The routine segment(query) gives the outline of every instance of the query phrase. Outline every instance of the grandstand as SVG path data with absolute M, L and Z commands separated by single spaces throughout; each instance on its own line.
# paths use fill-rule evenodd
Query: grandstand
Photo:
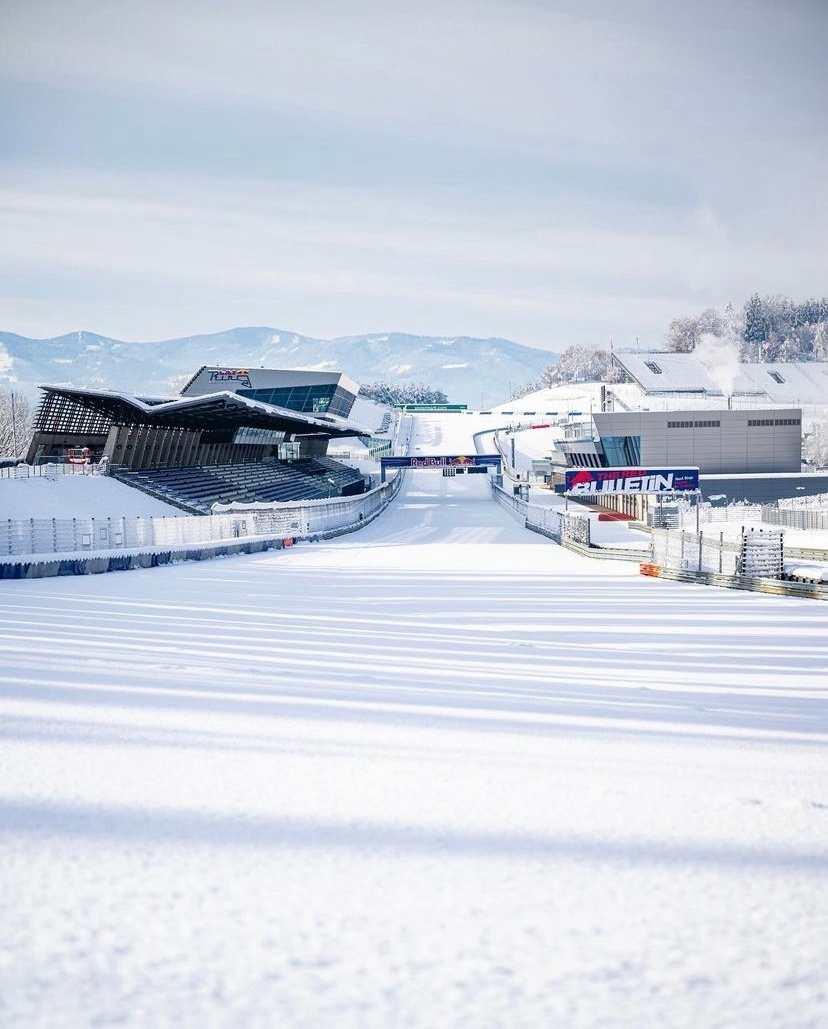
M 362 493 L 367 485 L 360 471 L 327 458 L 327 446 L 332 439 L 358 438 L 373 448 L 387 446 L 389 440 L 375 437 L 390 428 L 391 416 L 388 411 L 367 410 L 364 402 L 357 403 L 358 384 L 338 373 L 201 367 L 176 398 L 141 397 L 117 391 L 42 385 L 43 394 L 27 459 L 30 464 L 66 461 L 71 453 L 87 453 L 93 462 L 106 462 L 117 479 L 193 514 L 209 514 L 213 504 L 320 499 Z M 356 403 L 359 421 L 350 418 Z
M 195 514 L 209 514 L 214 504 L 243 503 L 281 503 L 297 500 L 319 499 L 363 493 L 364 479 L 357 470 L 328 459 L 316 458 L 287 462 L 271 460 L 253 463 L 214 465 L 208 468 L 194 467 L 118 472 L 116 478 L 164 501 Z

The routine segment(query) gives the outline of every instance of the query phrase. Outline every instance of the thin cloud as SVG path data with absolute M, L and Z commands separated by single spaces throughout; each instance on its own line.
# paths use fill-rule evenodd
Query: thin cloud
M 395 324 L 450 317 L 454 331 L 491 321 L 499 333 L 530 341 L 547 338 L 553 318 L 560 337 L 581 340 L 615 306 L 620 332 L 666 324 L 672 317 L 754 292 L 824 293 L 828 272 L 826 252 L 824 72 L 818 42 L 826 25 L 826 7 L 804 1 L 736 0 L 732 5 L 556 0 L 533 3 L 464 0 L 448 5 L 429 0 L 409 9 L 373 2 L 299 0 L 101 5 L 90 0 L 6 0 L 0 37 L 0 74 L 21 106 L 7 105 L 5 118 L 22 146 L 1 165 L 3 235 L 0 244 L 6 275 L 39 278 L 45 295 L 60 276 L 98 277 L 157 285 L 163 276 L 185 288 L 226 291 L 228 319 L 245 295 L 314 298 L 294 305 L 296 329 L 308 331 L 326 294 L 368 325 L 377 310 L 396 312 Z M 49 149 L 48 118 L 32 118 L 33 89 L 59 120 L 61 97 L 94 120 L 79 165 L 67 134 Z M 118 106 L 137 111 L 135 125 L 149 127 L 114 159 L 112 143 L 122 132 Z M 151 130 L 153 105 L 175 105 L 176 117 L 156 140 Z M 363 183 L 359 170 L 396 146 L 394 159 Z M 224 130 L 236 111 L 245 113 L 245 133 L 229 138 Z M 298 152 L 313 158 L 314 175 L 301 180 L 302 162 L 281 157 Z M 177 138 L 175 169 L 164 163 L 171 131 Z M 239 160 L 229 167 L 222 149 L 238 147 Z M 124 317 L 145 317 L 130 301 Z M 62 303 L 57 284 L 49 304 Z

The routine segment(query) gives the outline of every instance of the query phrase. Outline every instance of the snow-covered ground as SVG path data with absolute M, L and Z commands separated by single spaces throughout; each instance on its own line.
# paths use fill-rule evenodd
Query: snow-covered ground
M 16 520 L 35 518 L 53 518 L 162 517 L 186 516 L 184 512 L 114 479 L 105 476 L 83 475 L 60 475 L 52 481 L 40 476 L 21 479 L 0 477 L 0 518 Z
M 395 1027 L 693 1029 L 800 1029 L 828 1024 L 826 985 L 828 796 L 825 611 L 820 603 L 643 579 L 635 566 L 580 558 L 529 532 L 490 499 L 486 477 L 411 473 L 391 509 L 357 535 L 260 555 L 103 576 L 0 582 L 0 632 L 3 745 L 0 787 L 0 1024 L 48 1029 L 94 1026 L 385 1029 Z M 450 420 L 417 419 L 413 448 L 462 451 Z

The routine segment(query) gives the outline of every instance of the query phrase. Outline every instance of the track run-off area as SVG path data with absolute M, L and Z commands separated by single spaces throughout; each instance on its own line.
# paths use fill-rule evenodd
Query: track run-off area
M 53 1028 L 86 1026 L 395 1029 L 811 1027 L 828 1024 L 826 985 L 828 814 L 826 609 L 821 603 L 646 579 L 635 564 L 581 558 L 530 532 L 492 500 L 487 477 L 414 472 L 388 510 L 358 534 L 263 554 L 114 574 L 0 583 L 0 920 L 0 1025 Z M 415 420 L 411 448 L 446 453 L 450 431 L 435 417 Z

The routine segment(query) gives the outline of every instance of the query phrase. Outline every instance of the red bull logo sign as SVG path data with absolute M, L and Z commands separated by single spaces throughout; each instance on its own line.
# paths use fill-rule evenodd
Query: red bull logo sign
M 465 468 L 469 470 L 490 467 L 495 468 L 499 473 L 501 465 L 501 458 L 499 454 L 477 454 L 475 455 L 435 455 L 384 457 L 380 459 L 382 481 L 385 482 L 386 470 L 390 468 L 427 470 L 448 469 L 456 470 Z
M 419 468 L 424 469 L 433 468 L 473 466 L 500 466 L 501 460 L 500 455 L 465 455 L 449 456 L 445 455 L 393 457 L 381 458 L 381 465 L 385 467 L 408 468 Z

